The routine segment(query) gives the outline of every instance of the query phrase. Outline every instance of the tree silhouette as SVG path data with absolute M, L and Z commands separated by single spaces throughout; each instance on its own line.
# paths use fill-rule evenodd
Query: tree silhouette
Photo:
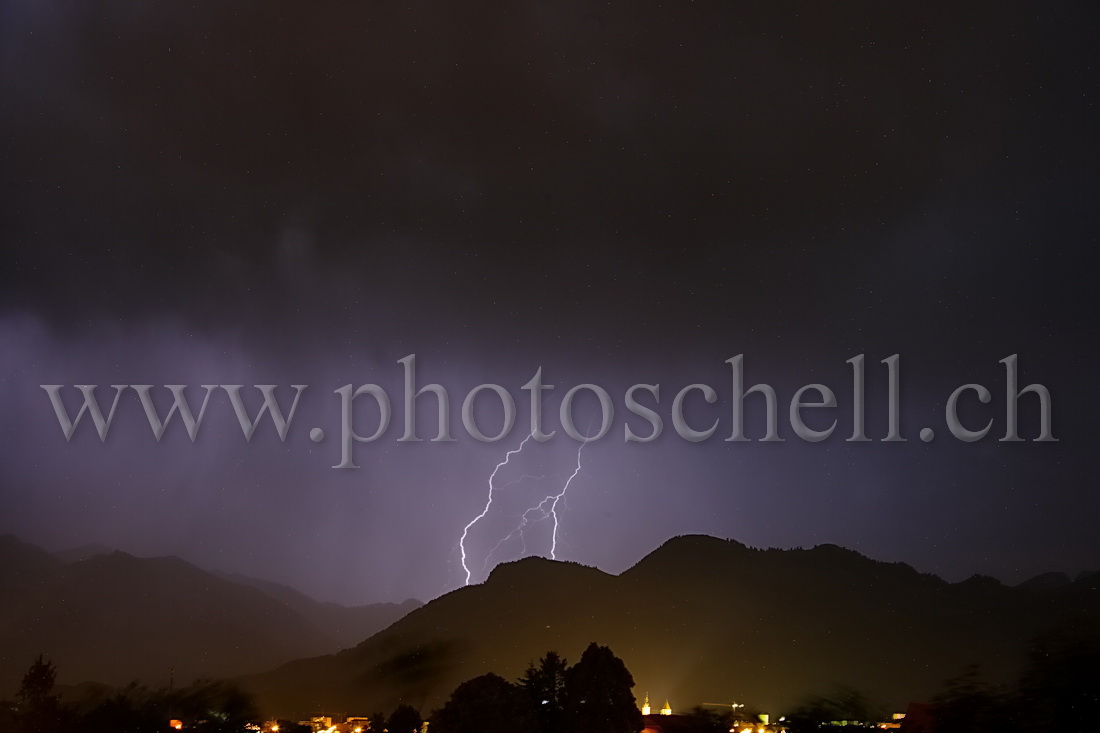
M 58 729 L 60 711 L 57 697 L 52 695 L 56 677 L 56 669 L 52 662 L 45 660 L 43 655 L 39 654 L 35 661 L 25 674 L 17 694 L 19 702 L 18 723 L 21 730 L 30 733 L 53 733 Z
M 529 697 L 520 687 L 511 684 L 496 674 L 489 673 L 463 683 L 456 688 L 448 702 L 434 716 L 430 730 L 434 733 L 533 733 L 537 728 Z
M 530 700 L 535 716 L 539 733 L 561 733 L 564 729 L 564 718 L 566 691 L 565 686 L 567 668 L 566 661 L 555 652 L 550 651 L 540 660 L 537 669 L 533 664 L 529 666 L 520 682 L 520 686 L 524 689 Z
M 566 728 L 572 733 L 635 733 L 642 729 L 642 718 L 632 691 L 634 684 L 633 678 L 623 662 L 608 647 L 600 646 L 593 642 L 586 649 L 577 663 L 566 671 Z
M 403 704 L 398 706 L 390 716 L 387 722 L 386 727 L 390 733 L 419 733 L 423 720 L 419 711 L 410 705 Z
M 368 719 L 370 723 L 370 728 L 373 733 L 383 733 L 388 730 L 388 718 L 385 713 L 379 711 L 369 715 Z

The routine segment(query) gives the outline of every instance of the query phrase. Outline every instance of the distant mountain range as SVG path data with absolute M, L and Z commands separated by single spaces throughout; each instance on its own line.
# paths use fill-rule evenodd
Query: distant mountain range
M 183 685 L 199 677 L 221 678 L 259 671 L 299 657 L 333 652 L 368 637 L 420 605 L 418 601 L 350 607 L 318 602 L 285 586 L 240 576 L 215 575 L 175 557 L 141 558 L 101 547 L 88 547 L 52 554 L 8 535 L 0 537 L 0 699 L 14 695 L 22 675 L 38 653 L 45 653 L 57 666 L 60 683 L 93 681 L 122 686 L 134 680 L 153 685 L 167 684 L 170 678 Z
M 294 717 L 320 713 L 360 713 L 408 702 L 426 711 L 440 706 L 458 683 L 491 670 L 514 679 L 536 658 L 552 649 L 575 661 L 589 641 L 607 645 L 625 661 L 637 681 L 636 695 L 671 701 L 675 709 L 702 703 L 746 702 L 778 714 L 810 695 L 826 695 L 845 685 L 894 710 L 934 695 L 944 681 L 977 662 L 993 680 L 1011 678 L 1019 668 L 1032 637 L 1076 617 L 1100 621 L 1100 574 L 1077 578 L 1043 576 L 1013 589 L 984 576 L 953 584 L 901 564 L 881 563 L 829 544 L 808 550 L 754 550 L 732 541 L 692 535 L 671 540 L 617 577 L 579 564 L 529 558 L 498 566 L 484 584 L 458 589 L 423 606 L 357 646 L 334 655 L 300 660 L 243 681 L 267 712 Z
M 0 698 L 12 696 L 34 656 L 44 652 L 57 664 L 61 683 L 166 684 L 171 673 L 179 685 L 201 677 L 239 677 L 267 713 L 298 719 L 319 712 L 364 714 L 408 702 L 427 712 L 442 704 L 457 684 L 488 671 L 515 679 L 531 661 L 553 649 L 574 662 L 589 641 L 603 643 L 624 659 L 637 681 L 636 692 L 684 708 L 701 702 L 746 702 L 777 713 L 807 697 L 849 686 L 892 709 L 933 696 L 944 680 L 978 662 L 994 680 L 1013 677 L 1033 636 L 1076 618 L 1100 622 L 1100 574 L 1044 574 L 1012 588 L 980 575 L 954 585 L 903 564 L 881 563 L 829 544 L 808 550 L 755 550 L 732 541 L 696 536 L 673 538 L 618 577 L 579 564 L 529 558 L 497 567 L 484 584 L 461 588 L 422 606 L 417 601 L 356 607 L 318 602 L 286 586 L 242 576 L 212 573 L 174 557 L 140 558 L 96 546 L 53 554 L 5 535 L 0 538 Z

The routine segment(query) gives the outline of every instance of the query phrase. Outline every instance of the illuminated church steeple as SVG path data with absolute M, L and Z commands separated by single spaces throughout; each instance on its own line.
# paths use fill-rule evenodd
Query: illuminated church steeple
M 666 700 L 665 706 L 661 709 L 660 714 L 666 716 L 672 715 L 672 710 L 669 703 L 667 699 Z
M 643 716 L 651 715 L 651 707 L 649 702 L 648 693 L 647 692 L 641 711 Z

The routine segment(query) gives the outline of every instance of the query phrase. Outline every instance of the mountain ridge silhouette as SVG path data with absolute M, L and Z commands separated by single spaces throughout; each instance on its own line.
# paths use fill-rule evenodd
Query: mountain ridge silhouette
M 1100 596 L 1094 583 L 1076 583 L 1051 590 L 1009 587 L 991 578 L 951 583 L 902 563 L 880 562 L 832 544 L 797 550 L 753 549 L 738 542 L 699 535 L 672 538 L 617 576 L 583 565 L 530 557 L 497 566 L 483 584 L 461 587 L 422 606 L 379 633 L 335 655 L 302 659 L 242 680 L 266 711 L 293 716 L 321 709 L 351 713 L 408 702 L 425 711 L 440 706 L 458 683 L 490 671 L 512 679 L 550 649 L 574 662 L 589 641 L 609 645 L 634 673 L 639 699 L 646 691 L 681 708 L 712 700 L 747 701 L 772 712 L 787 709 L 808 696 L 827 694 L 841 685 L 855 689 L 893 709 L 934 695 L 942 682 L 975 662 L 984 666 L 995 679 L 1010 679 L 1021 663 L 1030 638 L 1076 615 L 1100 620 Z

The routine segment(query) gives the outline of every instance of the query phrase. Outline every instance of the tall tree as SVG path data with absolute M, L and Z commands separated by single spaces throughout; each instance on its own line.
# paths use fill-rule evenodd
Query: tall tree
M 537 722 L 539 733 L 561 733 L 564 729 L 566 661 L 555 652 L 550 650 L 539 662 L 538 668 L 530 664 L 519 684 L 529 696 Z
M 642 717 L 633 694 L 634 681 L 625 664 L 608 647 L 600 646 L 593 642 L 586 649 L 577 663 L 566 671 L 566 727 L 572 733 L 636 733 L 642 729 Z
M 43 655 L 39 654 L 35 661 L 25 674 L 17 694 L 19 702 L 18 720 L 21 730 L 31 733 L 53 733 L 58 729 L 60 711 L 57 697 L 52 694 L 56 677 L 56 669 L 52 662 L 45 660 Z
M 415 708 L 407 704 L 403 704 L 398 706 L 390 716 L 386 726 L 387 730 L 391 733 L 419 733 L 423 722 L 422 714 Z

